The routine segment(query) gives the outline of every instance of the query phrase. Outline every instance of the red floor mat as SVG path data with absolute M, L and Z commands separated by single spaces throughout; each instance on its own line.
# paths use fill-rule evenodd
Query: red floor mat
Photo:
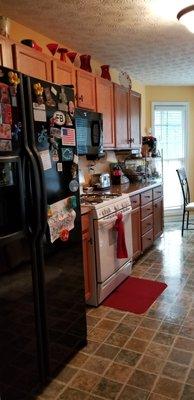
M 121 284 L 103 301 L 102 305 L 137 314 L 141 314 L 146 312 L 147 310 L 165 289 L 167 286 L 167 284 L 160 282 L 132 277 L 129 277 Z

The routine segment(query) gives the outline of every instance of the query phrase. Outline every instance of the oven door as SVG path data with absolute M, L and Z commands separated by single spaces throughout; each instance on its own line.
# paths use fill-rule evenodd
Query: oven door
M 95 244 L 96 264 L 97 282 L 102 283 L 105 281 L 122 267 L 127 262 L 132 259 L 132 241 L 131 218 L 131 206 L 122 210 L 124 227 L 126 247 L 127 247 L 128 258 L 118 259 L 117 256 L 117 232 L 114 227 L 117 217 L 117 213 L 112 214 L 99 220 L 94 220 L 94 230 L 95 238 L 94 242 Z

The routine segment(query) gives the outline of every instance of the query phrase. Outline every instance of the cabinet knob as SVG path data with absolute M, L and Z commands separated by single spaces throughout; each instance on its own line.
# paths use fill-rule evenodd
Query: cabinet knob
M 134 143 L 134 138 L 131 138 L 127 141 L 129 141 L 129 143 Z
M 78 97 L 78 100 L 83 102 L 83 95 L 82 95 Z
M 145 198 L 150 198 L 150 195 L 146 195 Z

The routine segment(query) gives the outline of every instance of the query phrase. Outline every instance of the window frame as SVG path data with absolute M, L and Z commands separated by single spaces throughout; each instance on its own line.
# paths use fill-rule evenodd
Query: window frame
M 185 132 L 184 145 L 185 163 L 185 167 L 187 174 L 188 172 L 188 167 L 189 161 L 188 157 L 189 139 L 188 130 L 189 132 L 189 124 L 190 108 L 190 104 L 189 102 L 175 101 L 155 101 L 151 103 L 151 131 L 153 136 L 155 136 L 154 116 L 155 106 L 167 106 L 165 107 L 171 106 L 175 106 L 173 107 L 180 106 L 184 106 L 185 108 Z M 165 210 L 165 214 L 168 215 L 179 214 L 180 210 L 175 208 L 174 210 Z

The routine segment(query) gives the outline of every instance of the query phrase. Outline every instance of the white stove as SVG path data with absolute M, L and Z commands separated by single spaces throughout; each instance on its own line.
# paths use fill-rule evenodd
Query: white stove
M 97 192 L 98 193 L 86 194 L 81 196 L 81 204 L 87 205 L 87 206 L 91 208 L 92 212 L 92 215 L 93 219 L 100 219 L 110 215 L 110 214 L 117 213 L 122 210 L 126 208 L 131 206 L 131 202 L 128 194 L 107 193 L 105 194 Z
M 91 248 L 92 274 L 92 296 L 87 302 L 88 304 L 96 306 L 100 304 L 120 283 L 130 275 L 132 264 L 132 242 L 131 219 L 131 213 L 132 209 L 130 199 L 128 194 L 107 193 L 92 193 L 92 194 L 81 195 L 81 204 L 89 206 L 91 210 L 90 217 L 90 232 L 92 240 Z M 121 214 L 122 214 L 127 252 L 127 257 L 121 259 L 117 258 L 117 232 L 115 228 L 115 223 L 117 220 L 117 214 Z

